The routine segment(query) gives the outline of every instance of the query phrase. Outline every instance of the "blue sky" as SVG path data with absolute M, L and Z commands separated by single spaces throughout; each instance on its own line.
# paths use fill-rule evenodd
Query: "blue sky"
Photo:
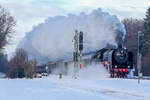
M 34 26 L 44 21 L 47 17 L 59 15 L 66 15 L 69 13 L 77 14 L 81 12 L 85 12 L 88 13 L 92 11 L 94 9 L 101 8 L 105 11 L 109 12 L 110 14 L 114 14 L 118 16 L 121 19 L 128 17 L 132 17 L 141 19 L 144 17 L 146 10 L 150 5 L 150 0 L 0 0 L 0 4 L 4 7 L 8 9 L 15 18 L 17 21 L 16 31 L 16 35 L 14 38 L 13 45 L 7 47 L 7 51 L 10 52 L 14 51 L 14 49 L 21 38 L 23 38 L 26 32 L 30 31 L 32 28 Z

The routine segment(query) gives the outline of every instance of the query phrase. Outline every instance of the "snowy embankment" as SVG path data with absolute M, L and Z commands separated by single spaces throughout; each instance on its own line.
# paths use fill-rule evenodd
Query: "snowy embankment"
M 123 79 L 117 79 L 103 78 L 95 80 L 87 80 L 79 78 L 80 79 L 74 79 L 71 77 L 67 77 L 63 76 L 63 78 L 59 80 L 58 76 L 57 76 L 52 75 L 47 78 L 35 79 L 29 80 L 31 79 L 12 79 L 14 80 L 8 79 L 0 79 L 0 90 L 1 88 L 0 95 L 0 100 L 149 100 L 150 96 L 150 81 L 146 80 L 142 80 L 140 84 L 137 83 L 137 80 Z

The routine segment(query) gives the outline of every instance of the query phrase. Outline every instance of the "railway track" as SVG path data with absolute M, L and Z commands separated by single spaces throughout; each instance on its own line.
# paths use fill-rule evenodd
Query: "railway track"
M 150 80 L 150 77 L 140 77 L 140 80 Z M 128 79 L 139 79 L 139 77 L 135 76 L 137 77 L 125 78 Z

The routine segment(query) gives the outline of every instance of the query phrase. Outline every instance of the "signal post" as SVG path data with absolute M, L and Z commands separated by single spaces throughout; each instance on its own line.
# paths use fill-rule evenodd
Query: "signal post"
M 79 45 L 80 57 L 80 70 L 82 67 L 82 57 L 83 45 L 83 33 L 84 32 L 80 31 L 79 36 Z
M 74 67 L 74 76 L 72 76 L 76 79 L 77 78 L 78 66 L 78 32 L 79 31 L 75 30 L 74 41 L 74 51 L 73 55 Z
M 75 29 L 74 42 L 74 51 L 73 55 L 74 67 L 74 76 L 72 76 L 76 79 L 78 75 L 77 74 L 79 68 L 78 67 L 79 63 L 78 62 L 78 49 L 80 52 L 80 70 L 82 67 L 82 63 L 81 62 L 82 58 L 83 44 L 83 32 L 78 33 L 77 29 L 76 31 Z

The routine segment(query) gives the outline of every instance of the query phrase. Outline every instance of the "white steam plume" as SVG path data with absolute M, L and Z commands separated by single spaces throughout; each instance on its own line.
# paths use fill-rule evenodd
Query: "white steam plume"
M 28 52 L 30 56 L 35 57 L 39 60 L 42 61 L 50 60 L 55 59 L 67 57 L 71 55 L 72 55 L 73 49 L 73 44 L 72 42 L 74 33 L 76 29 L 80 31 L 83 31 L 84 35 L 84 52 L 86 52 L 96 50 L 106 46 L 107 43 L 116 45 L 115 39 L 117 35 L 119 35 L 124 38 L 125 32 L 124 27 L 123 25 L 116 16 L 110 14 L 102 11 L 101 9 L 98 9 L 93 11 L 89 14 L 81 13 L 78 15 L 69 14 L 68 16 L 63 16 L 49 17 L 45 22 L 38 25 L 39 26 L 34 27 L 32 31 L 28 32 L 24 38 L 20 43 L 18 47 L 24 49 Z
M 78 73 L 79 77 L 79 78 L 84 79 L 88 79 L 89 80 L 90 79 L 95 80 L 104 78 L 108 78 L 109 77 L 109 73 L 108 72 L 103 65 L 99 64 L 92 64 L 90 65 L 89 65 L 85 67 L 84 66 L 81 70 L 80 69 Z

